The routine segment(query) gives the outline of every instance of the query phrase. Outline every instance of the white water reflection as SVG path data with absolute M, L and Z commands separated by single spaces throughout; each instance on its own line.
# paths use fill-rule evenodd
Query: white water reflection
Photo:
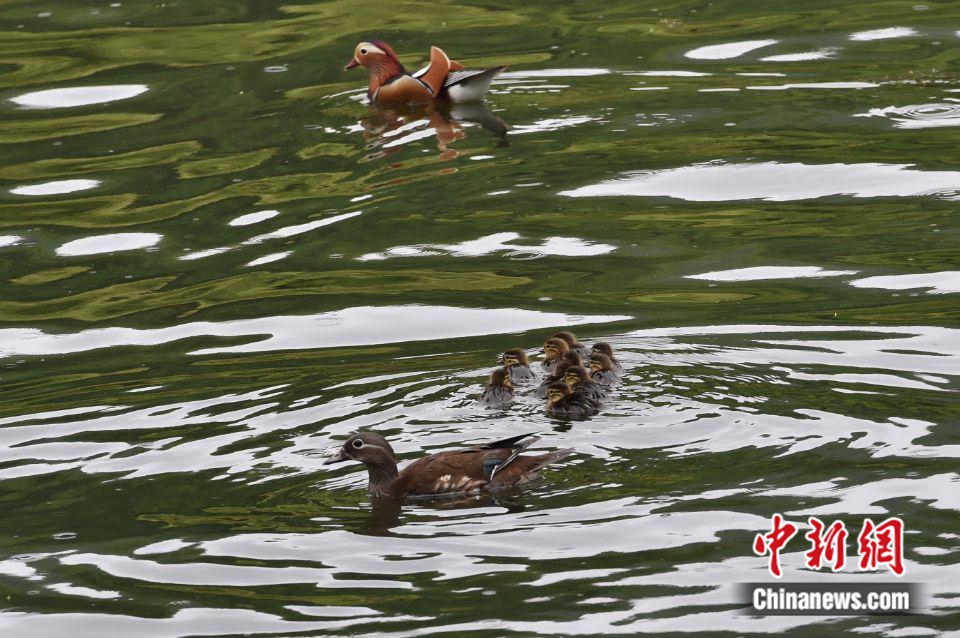
M 55 250 L 56 254 L 62 256 L 78 256 L 109 253 L 148 248 L 156 245 L 162 240 L 162 235 L 155 233 L 114 233 L 109 234 L 82 238 L 65 243 Z
M 255 236 L 241 242 L 239 246 L 247 246 L 256 245 L 272 239 L 283 239 L 306 233 L 361 215 L 362 211 L 353 212 L 336 215 L 300 224 L 283 227 L 273 231 Z M 182 261 L 191 261 L 226 253 L 239 247 L 235 246 L 222 246 L 189 252 L 177 258 Z M 248 214 L 237 218 L 229 224 L 235 226 L 246 226 L 275 217 L 279 212 L 271 210 Z M 289 255 L 291 251 L 274 253 L 254 260 L 245 265 L 254 266 L 281 259 Z
M 177 258 L 183 261 L 191 261 L 229 252 L 233 248 L 229 247 L 217 247 L 213 248 L 189 252 Z
M 593 242 L 573 237 L 550 237 L 535 245 L 525 245 L 508 243 L 522 238 L 518 232 L 504 232 L 454 244 L 424 244 L 394 247 L 379 253 L 369 253 L 356 258 L 361 261 L 370 261 L 401 257 L 416 257 L 446 255 L 454 257 L 477 257 L 505 251 L 509 256 L 519 258 L 537 258 L 549 256 L 593 256 L 607 254 L 615 250 L 615 246 Z
M 498 75 L 498 79 L 552 78 L 563 77 L 590 77 L 610 74 L 612 70 L 605 68 L 586 68 L 566 68 L 544 69 L 537 69 L 513 71 L 507 71 Z
M 395 588 L 410 589 L 411 584 L 400 581 L 378 580 L 350 580 L 334 577 L 330 570 L 310 567 L 268 567 L 244 565 L 228 565 L 211 563 L 165 564 L 145 559 L 123 556 L 77 553 L 61 558 L 61 562 L 66 565 L 95 565 L 101 570 L 119 578 L 133 578 L 156 583 L 172 583 L 207 586 L 252 586 L 291 583 L 315 583 L 319 587 Z
M 583 115 L 573 115 L 554 118 L 548 118 L 540 120 L 530 124 L 518 124 L 513 126 L 510 134 L 515 135 L 527 133 L 548 132 L 558 130 L 563 128 L 572 127 L 587 123 L 600 121 L 600 117 L 595 117 Z
M 65 194 L 93 188 L 99 185 L 102 181 L 91 179 L 73 179 L 71 180 L 61 180 L 39 184 L 19 186 L 10 190 L 9 192 L 16 195 L 33 196 L 44 196 L 60 194 Z
M 952 199 L 960 198 L 960 171 L 925 171 L 913 169 L 911 165 L 870 163 L 854 164 L 813 164 L 771 162 L 730 164 L 720 161 L 669 169 L 632 172 L 618 178 L 558 193 L 569 197 L 599 197 L 616 196 L 671 197 L 692 201 L 723 201 L 757 199 L 769 201 L 790 201 L 840 195 L 859 198 L 937 196 Z
M 0 248 L 15 246 L 22 242 L 24 239 L 24 237 L 15 235 L 0 235 Z
M 83 106 L 104 103 L 131 98 L 148 91 L 148 85 L 132 84 L 130 85 L 116 85 L 77 87 L 46 90 L 28 93 L 12 98 L 11 101 L 19 105 L 30 108 L 61 108 Z
M 854 117 L 882 117 L 889 118 L 897 128 L 912 130 L 918 129 L 960 126 L 960 104 L 952 103 L 929 103 L 903 106 L 890 106 L 883 108 L 874 108 L 865 113 L 854 114 Z
M 120 592 L 112 590 L 106 591 L 93 589 L 88 587 L 76 586 L 69 583 L 54 583 L 47 586 L 48 589 L 64 595 L 84 597 L 98 599 L 114 599 L 122 597 Z
M 685 70 L 665 70 L 661 71 L 626 72 L 624 75 L 630 76 L 632 75 L 654 77 L 703 77 L 712 75 L 713 74 L 702 72 L 697 72 Z
M 223 322 L 196 322 L 152 330 L 114 327 L 70 333 L 53 334 L 30 328 L 0 329 L 0 356 L 60 354 L 124 345 L 137 346 L 156 345 L 193 337 L 261 337 L 243 345 L 208 348 L 194 351 L 190 354 L 203 354 L 339 347 L 418 341 L 517 332 L 546 327 L 602 323 L 631 319 L 626 315 L 574 315 L 523 310 L 410 305 L 400 306 L 357 307 L 313 315 L 267 317 Z
M 748 267 L 747 268 L 717 271 L 685 276 L 684 278 L 727 282 L 740 281 L 751 281 L 777 279 L 817 278 L 856 274 L 857 271 L 845 270 L 826 270 L 822 268 L 813 266 L 799 267 L 773 266 Z
M 324 218 L 301 224 L 281 228 L 274 231 L 253 237 L 243 242 L 244 245 L 257 244 L 270 239 L 286 238 L 305 233 L 327 226 L 361 215 L 362 211 L 351 212 Z
M 761 58 L 762 62 L 787 62 L 808 61 L 828 59 L 833 57 L 839 49 L 828 47 L 813 51 L 786 54 L 774 55 Z
M 250 225 L 271 219 L 279 215 L 279 211 L 275 210 L 265 210 L 242 215 L 227 223 L 231 226 L 243 226 Z
M 832 82 L 789 83 L 777 85 L 759 85 L 746 87 L 749 89 L 758 90 L 778 90 L 801 89 L 859 89 L 876 88 L 880 85 L 868 82 L 850 81 L 836 81 Z
M 849 283 L 857 288 L 880 288 L 894 290 L 925 289 L 932 294 L 943 294 L 960 292 L 960 271 L 940 271 L 942 272 L 923 273 L 903 275 L 877 276 L 854 280 Z
M 711 60 L 722 60 L 735 58 L 757 49 L 777 44 L 779 40 L 771 39 L 754 40 L 711 45 L 697 48 L 687 52 L 685 56 L 692 59 Z
M 366 617 L 355 619 L 339 618 L 335 620 L 316 621 L 288 620 L 276 615 L 245 609 L 231 609 L 191 607 L 178 610 L 169 617 L 143 617 L 112 612 L 50 613 L 0 612 L 0 634 L 36 638 L 103 638 L 107 636 L 121 636 L 131 638 L 179 638 L 190 636 L 252 635 L 256 634 L 269 635 L 291 632 L 331 631 L 369 621 Z M 409 620 L 409 616 L 398 615 L 380 619 L 381 623 Z
M 283 259 L 289 256 L 294 251 L 282 251 L 284 252 L 273 253 L 260 257 L 251 261 L 246 264 L 247 267 L 253 267 L 275 262 Z
M 918 35 L 916 31 L 909 27 L 898 27 L 900 26 L 856 32 L 850 35 L 849 39 L 855 41 L 870 41 L 886 39 L 890 39 Z

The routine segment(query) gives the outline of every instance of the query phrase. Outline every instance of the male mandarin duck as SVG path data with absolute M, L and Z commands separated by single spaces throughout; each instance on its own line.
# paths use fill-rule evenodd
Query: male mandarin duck
M 376 498 L 398 499 L 414 496 L 449 495 L 495 490 L 520 485 L 530 480 L 544 467 L 574 453 L 574 449 L 565 449 L 534 456 L 521 456 L 522 452 L 538 439 L 537 437 L 521 442 L 532 434 L 525 434 L 461 450 L 440 452 L 418 459 L 399 471 L 395 452 L 385 438 L 373 432 L 352 433 L 336 456 L 327 460 L 325 465 L 351 460 L 362 462 L 367 468 L 369 477 L 368 490 Z
M 530 368 L 528 356 L 522 349 L 511 349 L 504 352 L 501 358 L 504 365 L 509 372 L 510 380 L 515 383 L 525 383 L 531 381 L 535 376 Z
M 571 367 L 567 369 L 564 375 L 564 380 L 571 389 L 574 395 L 584 396 L 585 398 L 598 404 L 602 402 L 606 397 L 606 393 L 600 385 L 590 378 L 588 371 L 581 366 L 579 367 Z
M 613 354 L 613 350 L 610 344 L 605 342 L 597 342 L 592 347 L 591 355 L 597 353 L 605 355 L 609 358 L 612 364 L 614 372 L 619 373 L 623 370 L 622 366 Z
M 599 411 L 599 403 L 591 400 L 583 394 L 574 393 L 566 383 L 559 381 L 551 384 L 547 389 L 548 402 L 546 406 L 546 411 L 548 415 L 556 417 L 586 417 L 595 414 Z
M 619 375 L 614 371 L 613 364 L 608 356 L 599 352 L 595 351 L 591 354 L 589 365 L 591 371 L 590 378 L 600 385 L 608 388 L 619 383 Z
M 552 335 L 552 338 L 558 338 L 564 340 L 567 344 L 570 350 L 577 352 L 584 361 L 588 360 L 590 355 L 590 350 L 583 344 L 577 341 L 577 340 L 573 333 L 568 331 L 560 331 Z
M 370 71 L 370 82 L 367 96 L 373 104 L 397 103 L 416 104 L 430 104 L 438 100 L 456 103 L 482 100 L 494 77 L 507 67 L 502 66 L 479 70 L 467 70 L 458 62 L 450 60 L 443 50 L 435 46 L 431 47 L 429 64 L 415 73 L 408 73 L 391 47 L 383 41 L 373 40 L 357 43 L 353 58 L 344 66 L 345 70 L 364 65 Z
M 511 380 L 511 376 L 508 368 L 504 367 L 496 370 L 491 374 L 488 385 L 478 401 L 481 406 L 495 408 L 503 408 L 513 401 L 515 393 Z
M 549 338 L 544 343 L 544 349 L 545 359 L 542 363 L 542 367 L 547 374 L 552 374 L 558 364 L 562 359 L 563 355 L 569 351 L 569 347 L 563 339 L 555 338 Z

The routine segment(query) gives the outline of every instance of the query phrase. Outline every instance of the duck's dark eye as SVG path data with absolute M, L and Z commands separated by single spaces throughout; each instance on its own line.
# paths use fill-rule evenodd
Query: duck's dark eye
M 358 449 L 362 448 L 364 446 L 364 442 L 360 439 L 357 439 L 353 441 L 352 446 L 353 448 Z
M 360 51 L 360 52 L 362 55 L 366 55 L 367 54 L 367 50 L 365 48 L 361 48 Z

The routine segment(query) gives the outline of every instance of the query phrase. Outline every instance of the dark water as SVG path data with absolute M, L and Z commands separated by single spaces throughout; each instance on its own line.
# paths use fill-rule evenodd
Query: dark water
M 357 1 L 290 5 L 259 1 L 44 2 L 0 1 L 0 354 L 0 502 L 0 633 L 5 636 L 420 635 L 532 636 L 667 633 L 926 636 L 960 632 L 960 444 L 957 216 L 960 194 L 960 6 L 957 2 L 539 2 L 406 3 L 394 9 Z M 864 517 L 901 516 L 907 525 L 904 580 L 926 584 L 927 615 L 874 617 L 753 617 L 740 614 L 732 584 L 770 579 L 751 542 L 777 511 L 794 521 L 843 519 L 854 537 Z M 371 506 L 360 467 L 322 468 L 322 454 L 358 427 L 386 434 L 402 457 L 529 431 L 542 433 L 541 448 L 575 447 L 580 452 L 522 492 L 462 503 L 418 503 L 396 508 Z M 472 404 L 499 350 L 516 345 L 532 348 L 561 326 L 614 345 L 626 366 L 625 383 L 597 418 L 572 424 L 547 418 L 539 402 L 525 396 L 507 413 L 480 411 Z M 435 43 L 471 66 L 510 64 L 484 107 L 423 115 L 372 113 L 362 99 L 365 76 L 340 70 L 357 40 L 386 38 L 413 67 Z M 892 582 L 889 571 L 815 573 L 802 566 L 806 543 L 798 537 L 784 554 L 785 581 Z

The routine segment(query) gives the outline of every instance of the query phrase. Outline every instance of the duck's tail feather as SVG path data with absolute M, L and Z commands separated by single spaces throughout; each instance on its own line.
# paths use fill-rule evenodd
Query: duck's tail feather
M 535 435 L 535 433 L 527 433 L 492 442 L 481 445 L 476 448 L 472 448 L 464 451 L 465 452 L 471 452 L 477 449 L 488 450 L 512 448 L 520 441 L 525 438 L 530 437 Z M 533 440 L 523 445 L 521 449 L 526 449 Z
M 505 65 L 481 70 L 466 70 L 450 71 L 447 76 L 443 87 L 451 102 L 457 103 L 478 101 L 482 100 L 495 76 L 507 68 Z
M 536 471 L 550 464 L 554 463 L 574 454 L 575 450 L 572 448 L 567 448 L 534 457 L 535 463 L 531 471 Z

